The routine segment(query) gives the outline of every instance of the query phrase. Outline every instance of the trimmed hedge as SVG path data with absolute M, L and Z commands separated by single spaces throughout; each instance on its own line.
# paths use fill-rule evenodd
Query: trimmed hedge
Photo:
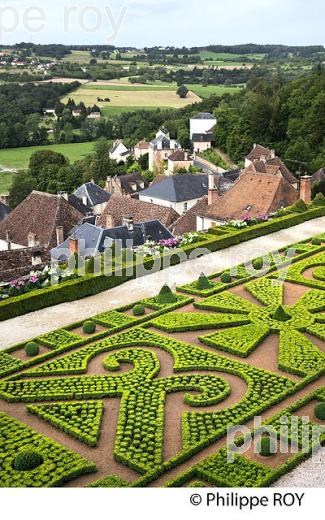
M 43 459 L 39 452 L 35 450 L 26 448 L 22 451 L 18 452 L 13 462 L 13 469 L 20 471 L 29 471 L 37 468 L 43 463 Z
M 87 334 L 94 334 L 96 330 L 96 323 L 90 320 L 88 320 L 84 322 L 83 327 L 83 332 Z
M 38 355 L 39 353 L 40 348 L 38 343 L 34 342 L 30 342 L 26 344 L 25 348 L 25 352 L 28 357 L 33 357 Z

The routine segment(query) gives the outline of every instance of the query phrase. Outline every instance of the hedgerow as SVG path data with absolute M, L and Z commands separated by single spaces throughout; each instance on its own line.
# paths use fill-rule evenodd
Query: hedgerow
M 149 324 L 161 330 L 169 332 L 176 332 L 207 329 L 212 328 L 219 328 L 239 325 L 248 323 L 248 320 L 238 315 L 227 315 L 223 313 L 218 314 L 188 313 L 180 313 L 171 313 L 164 315 L 152 320 Z
M 286 275 L 286 281 L 302 284 L 307 286 L 321 289 L 325 289 L 325 280 L 320 277 L 322 279 L 311 278 L 311 279 L 304 277 L 304 272 L 308 269 L 313 267 L 317 268 L 325 265 L 325 253 L 321 251 L 321 253 L 306 259 L 298 263 L 293 264 L 289 269 Z
M 288 329 L 290 330 L 280 332 L 279 354 L 278 361 L 279 368 L 290 373 L 292 373 L 302 377 L 315 373 L 325 368 L 325 356 L 318 347 L 313 344 L 308 338 L 296 331 Z
M 128 482 L 115 475 L 111 475 L 109 476 L 104 478 L 96 481 L 88 485 L 87 487 L 94 488 L 125 488 L 129 486 Z
M 102 401 L 88 401 L 84 402 L 74 402 L 45 405 L 31 405 L 27 407 L 28 411 L 64 431 L 64 432 L 93 447 L 97 445 L 98 439 L 100 434 L 100 430 L 103 412 L 103 405 Z
M 246 357 L 270 334 L 270 328 L 266 325 L 262 325 L 248 324 L 228 330 L 214 333 L 209 335 L 200 337 L 200 341 L 205 344 L 241 357 Z
M 84 338 L 67 330 L 63 329 L 58 329 L 58 330 L 42 335 L 37 338 L 40 343 L 50 348 L 57 349 L 55 348 L 66 347 L 76 345 Z
M 96 466 L 79 455 L 31 429 L 25 425 L 21 423 L 1 412 L 0 413 L 0 446 L 1 456 L 0 479 L 0 487 L 49 487 L 58 486 L 69 480 L 76 478 L 81 475 L 96 471 Z M 42 459 L 42 463 L 34 469 L 28 470 L 23 468 L 19 469 L 14 469 L 14 462 L 19 453 L 27 451 L 36 451 Z

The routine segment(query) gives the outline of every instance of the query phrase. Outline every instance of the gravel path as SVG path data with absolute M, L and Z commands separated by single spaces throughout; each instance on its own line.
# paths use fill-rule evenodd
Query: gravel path
M 305 223 L 225 249 L 149 275 L 145 277 L 129 281 L 120 286 L 80 300 L 61 304 L 11 319 L 0 323 L 0 350 L 14 344 L 27 340 L 36 336 L 110 309 L 148 297 L 155 296 L 165 282 L 174 289 L 178 285 L 188 283 L 196 279 L 202 271 L 208 275 L 222 270 L 293 243 L 309 238 L 324 231 L 325 227 L 325 216 Z

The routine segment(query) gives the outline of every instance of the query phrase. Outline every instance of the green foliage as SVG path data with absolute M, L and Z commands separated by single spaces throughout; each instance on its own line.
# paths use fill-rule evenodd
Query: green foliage
M 85 268 L 86 274 L 94 274 L 95 265 L 95 261 L 94 257 L 91 257 L 86 263 Z
M 199 338 L 202 343 L 235 355 L 242 357 L 246 357 L 269 335 L 270 331 L 269 327 L 265 325 L 248 324 L 233 328 L 216 332 L 210 335 L 204 336 Z
M 308 210 L 308 206 L 307 205 L 302 199 L 298 199 L 289 209 L 296 212 L 301 213 L 302 213 Z
M 315 238 L 312 239 L 311 244 L 314 245 L 320 246 L 322 243 L 321 239 L 315 237 Z
M 43 344 L 52 349 L 56 349 L 71 346 L 75 346 L 82 341 L 82 337 L 67 330 L 63 329 L 58 329 L 58 330 L 45 334 L 39 337 L 39 342 Z
M 196 284 L 197 289 L 201 291 L 204 290 L 211 288 L 212 284 L 211 283 L 205 275 L 204 273 L 201 273 Z
M 87 334 L 93 334 L 96 330 L 96 323 L 90 320 L 88 320 L 84 322 L 83 327 L 83 332 Z
M 220 328 L 244 324 L 248 323 L 247 318 L 239 316 L 238 314 L 228 315 L 224 313 L 216 314 L 205 314 L 197 312 L 193 313 L 188 312 L 186 313 L 176 312 L 174 313 L 170 313 L 161 316 L 151 321 L 151 324 L 155 327 L 164 331 L 171 332 L 176 332 L 207 329 L 212 328 Z
M 39 344 L 35 342 L 30 342 L 25 345 L 25 351 L 27 356 L 31 357 L 35 356 L 39 354 Z
M 74 437 L 90 446 L 95 447 L 98 442 L 103 412 L 103 403 L 100 401 L 87 401 L 85 402 L 75 402 L 44 405 L 31 405 L 27 407 L 28 411 L 62 430 L 66 433 Z
M 221 282 L 227 284 L 231 282 L 231 277 L 230 273 L 226 272 L 225 272 L 221 274 L 220 279 Z
M 172 304 L 176 301 L 176 297 L 172 292 L 168 285 L 164 285 L 156 298 L 156 302 L 160 305 Z
M 325 205 L 325 196 L 322 194 L 324 193 L 317 193 L 315 197 L 314 197 L 312 201 L 312 205 L 318 207 L 324 207 Z
M 315 416 L 318 420 L 323 421 L 325 420 L 325 402 L 320 402 L 322 403 L 319 403 L 315 406 L 314 411 Z
M 260 440 L 260 447 L 259 451 L 260 455 L 261 455 L 265 457 L 269 457 L 273 455 L 275 453 L 273 444 L 270 436 L 263 435 Z
M 125 481 L 119 477 L 115 475 L 111 475 L 109 476 L 104 478 L 90 484 L 88 487 L 93 488 L 124 488 L 129 486 L 129 483 Z
M 60 486 L 65 482 L 79 476 L 96 470 L 95 465 L 83 458 L 78 454 L 62 446 L 48 438 L 38 433 L 4 413 L 0 413 L 0 449 L 2 456 L 2 461 L 0 471 L 0 487 L 51 487 Z M 18 464 L 19 469 L 13 469 Z M 38 461 L 38 467 L 34 466 Z M 35 469 L 31 469 L 32 464 Z
M 139 304 L 138 304 L 133 307 L 133 315 L 136 316 L 141 316 L 145 315 L 145 307 L 143 305 Z
M 285 322 L 291 319 L 291 317 L 286 311 L 282 305 L 279 305 L 276 309 L 273 315 L 273 317 L 275 320 Z
M 43 462 L 43 457 L 35 450 L 29 449 L 25 449 L 19 452 L 15 458 L 13 462 L 13 469 L 20 471 L 28 471 L 33 470 L 40 466 Z

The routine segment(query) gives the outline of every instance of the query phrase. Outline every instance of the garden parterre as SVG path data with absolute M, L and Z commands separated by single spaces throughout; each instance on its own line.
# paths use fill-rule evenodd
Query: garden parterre
M 24 420 L 28 425 L 29 417 L 36 416 L 42 425 L 47 423 L 61 431 L 63 445 L 65 436 L 72 437 L 80 444 L 79 455 L 59 446 L 52 450 L 61 471 L 50 468 L 47 481 L 42 466 L 29 471 L 16 471 L 11 460 L 0 466 L 0 485 L 5 485 L 13 474 L 12 486 L 30 486 L 60 485 L 74 477 L 78 486 L 78 475 L 96 471 L 90 457 L 83 457 L 85 444 L 95 451 L 100 435 L 103 417 L 103 401 L 119 399 L 119 407 L 113 453 L 115 462 L 136 472 L 139 477 L 129 481 L 107 468 L 106 479 L 89 474 L 88 482 L 91 487 L 111 487 L 144 486 L 160 478 L 168 486 L 183 485 L 192 480 L 223 486 L 259 486 L 268 485 L 309 455 L 299 453 L 275 469 L 244 455 L 236 455 L 233 466 L 227 463 L 225 447 L 191 465 L 191 457 L 224 437 L 230 425 L 242 424 L 287 399 L 324 374 L 325 360 L 321 344 L 325 336 L 325 295 L 323 277 L 324 254 L 313 244 L 303 244 L 298 247 L 298 255 L 286 274 L 289 280 L 296 276 L 295 284 L 310 267 L 306 292 L 291 305 L 285 305 L 282 279 L 275 279 L 273 272 L 254 280 L 246 275 L 245 267 L 240 266 L 237 279 L 222 284 L 228 291 L 213 286 L 211 294 L 196 294 L 202 298 L 194 301 L 178 294 L 172 303 L 163 303 L 155 297 L 137 303 L 146 308 L 143 316 L 132 315 L 132 305 L 92 317 L 92 321 L 102 328 L 89 335 L 80 333 L 81 323 L 36 338 L 36 342 L 47 349 L 46 353 L 27 360 L 16 356 L 26 345 L 15 346 L 0 355 L 1 378 L 0 383 L 0 398 L 25 410 Z M 180 393 L 184 408 L 180 410 L 179 432 L 181 437 L 180 449 L 171 457 L 166 458 L 165 451 L 167 421 L 165 417 L 167 402 Z M 250 364 L 250 357 L 271 334 L 279 338 L 278 373 Z M 27 442 L 18 444 L 25 436 L 24 431 L 32 431 L 27 425 L 7 429 L 16 450 L 35 447 L 34 435 L 44 436 L 35 432 L 26 436 Z M 186 461 L 188 469 L 169 482 L 168 471 Z M 190 331 L 203 343 L 194 345 L 182 340 L 182 335 Z M 224 402 L 236 393 L 237 380 L 246 389 L 228 406 Z M 296 434 L 301 444 L 302 424 L 298 417 L 296 431 L 290 431 L 290 443 Z M 234 293 L 231 288 L 241 283 L 249 299 Z M 88 373 L 91 361 L 98 359 L 102 370 Z M 279 424 L 278 415 L 269 421 L 277 431 Z M 166 354 L 173 366 L 166 372 L 164 365 Z M 312 399 L 325 400 L 321 388 Z M 19 424 L 15 419 L 1 413 L 13 425 Z M 296 411 L 285 408 L 287 418 Z M 46 448 L 40 455 L 44 461 L 48 455 Z M 216 329 L 213 333 L 198 332 Z

